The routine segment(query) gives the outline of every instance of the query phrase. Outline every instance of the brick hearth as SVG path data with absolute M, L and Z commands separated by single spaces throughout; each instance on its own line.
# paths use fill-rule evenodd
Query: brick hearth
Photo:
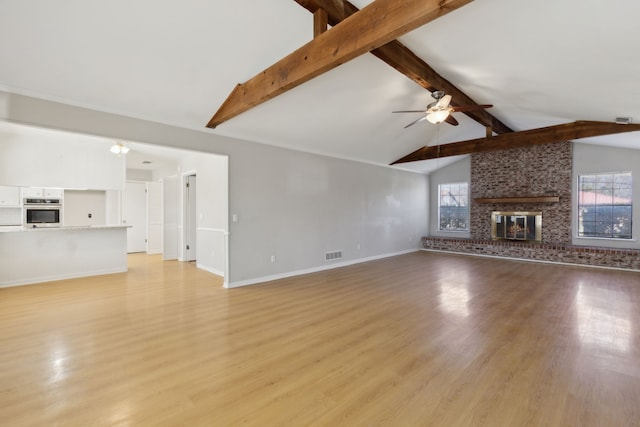
M 498 241 L 469 239 L 459 239 L 435 237 L 423 237 L 422 242 L 425 249 L 450 252 L 490 256 L 572 264 L 627 269 L 640 270 L 640 251 L 629 249 L 614 249 L 553 244 L 541 244 L 526 242 Z

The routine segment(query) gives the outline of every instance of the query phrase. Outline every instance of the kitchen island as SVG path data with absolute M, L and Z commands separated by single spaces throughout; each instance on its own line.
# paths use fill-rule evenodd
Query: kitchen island
M 127 271 L 127 237 L 126 230 L 129 226 L 111 225 L 109 226 L 86 226 L 41 228 L 11 227 L 0 227 L 0 287 L 13 286 Z

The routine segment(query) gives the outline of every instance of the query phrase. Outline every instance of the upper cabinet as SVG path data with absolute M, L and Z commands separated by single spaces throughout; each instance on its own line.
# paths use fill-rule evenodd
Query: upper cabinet
M 0 186 L 0 207 L 21 207 L 20 187 L 8 186 Z
M 22 187 L 22 198 L 56 198 L 60 199 L 63 198 L 64 190 L 57 188 L 51 188 L 29 187 Z
M 55 198 L 62 199 L 63 197 L 64 191 L 63 189 L 55 188 L 45 188 L 43 189 L 44 193 L 44 197 L 47 198 Z
M 22 193 L 22 198 L 43 198 L 44 196 L 44 190 L 43 188 L 33 187 L 23 187 L 21 191 Z

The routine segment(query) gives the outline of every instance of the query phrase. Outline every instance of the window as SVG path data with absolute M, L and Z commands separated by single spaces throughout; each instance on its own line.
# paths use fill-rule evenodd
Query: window
M 617 172 L 578 176 L 578 237 L 589 237 L 623 239 L 632 239 L 632 172 Z
M 461 183 L 439 184 L 439 229 L 443 231 L 468 231 L 468 225 L 469 210 L 468 205 L 468 183 L 465 182 Z

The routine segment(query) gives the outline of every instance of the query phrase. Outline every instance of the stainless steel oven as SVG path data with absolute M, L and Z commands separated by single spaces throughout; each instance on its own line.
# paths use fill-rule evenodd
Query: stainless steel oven
M 24 210 L 25 214 L 24 219 L 24 227 L 58 227 L 61 225 L 62 203 L 60 199 L 28 198 L 24 198 Z

